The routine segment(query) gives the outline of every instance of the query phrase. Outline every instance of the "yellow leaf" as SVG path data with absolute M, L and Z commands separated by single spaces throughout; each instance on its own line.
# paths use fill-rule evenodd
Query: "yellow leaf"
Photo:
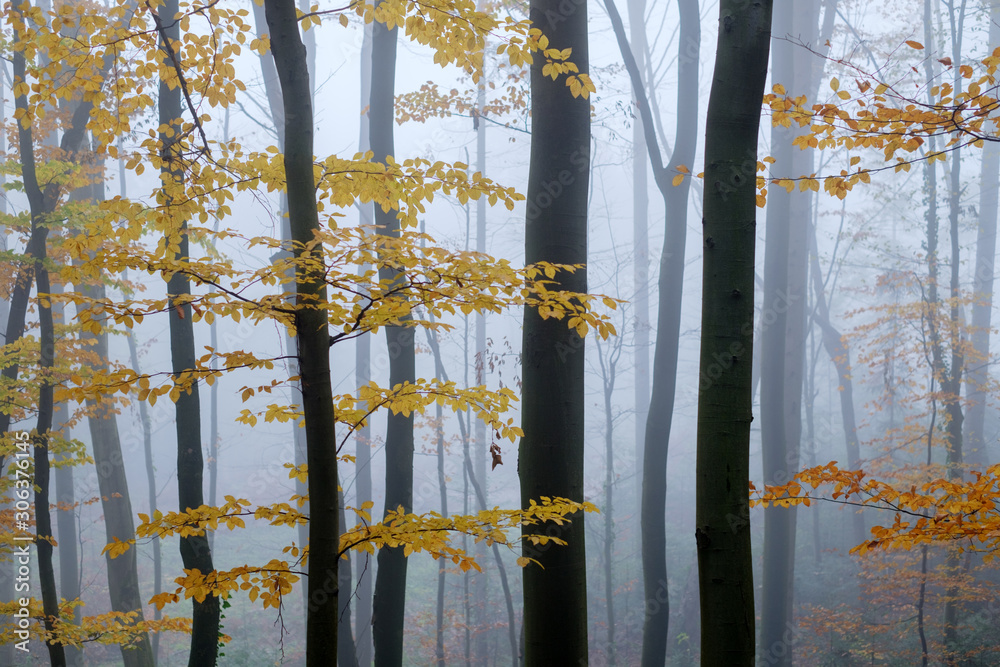
M 907 40 L 905 43 L 912 48 L 917 50 L 921 50 L 925 47 L 921 43 L 911 40 Z
M 677 174 L 672 180 L 672 186 L 676 187 L 682 183 L 684 178 L 684 174 Z

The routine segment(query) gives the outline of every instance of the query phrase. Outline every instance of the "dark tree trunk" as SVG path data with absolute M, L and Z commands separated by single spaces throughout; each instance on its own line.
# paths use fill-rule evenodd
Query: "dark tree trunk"
M 326 665 L 337 655 L 337 634 L 339 607 L 338 567 L 339 553 L 339 509 L 336 443 L 330 371 L 328 319 L 321 306 L 328 299 L 324 275 L 324 261 L 317 264 L 300 263 L 296 267 L 296 338 L 305 424 L 310 502 L 308 603 L 307 608 L 307 667 Z M 271 47 L 282 91 L 285 145 L 284 161 L 290 228 L 295 258 L 322 257 L 323 246 L 315 241 L 319 226 L 314 176 L 313 115 L 307 55 L 299 33 L 294 0 L 266 0 L 265 12 L 271 38 Z
M 189 380 L 188 386 L 182 387 L 175 405 L 177 449 L 177 474 L 179 509 L 183 511 L 200 507 L 204 504 L 203 487 L 204 462 L 202 451 L 200 399 L 198 384 Z M 191 305 L 186 302 L 191 292 L 189 279 L 185 274 L 176 273 L 168 279 L 170 349 L 173 376 L 176 380 L 196 366 L 195 347 Z M 161 132 L 163 163 L 162 176 L 171 188 L 182 184 L 183 170 L 180 161 L 178 140 L 182 133 L 179 127 L 182 121 L 181 90 L 179 86 L 172 88 L 165 82 L 161 82 L 159 92 L 159 126 L 173 128 L 170 134 Z M 220 606 L 217 596 L 209 595 L 202 601 L 193 600 L 191 648 L 188 663 L 190 667 L 210 667 L 216 664 L 218 646 Z M 205 575 L 214 571 L 213 559 L 207 536 L 203 534 L 180 538 L 180 554 L 185 569 L 196 569 Z M 161 47 L 167 67 L 175 67 L 171 54 L 176 52 L 173 43 L 179 39 L 179 23 L 173 19 L 178 14 L 178 0 L 167 0 L 159 12 L 161 24 Z M 186 221 L 181 221 L 178 228 L 170 232 L 170 241 L 177 244 L 176 260 L 182 262 L 189 259 L 189 246 Z M 170 205 L 170 195 L 167 191 L 163 204 Z
M 375 586 L 373 617 L 373 636 L 375 647 L 375 666 L 380 667 L 394 667 L 402 664 L 407 561 L 402 548 L 382 548 L 378 555 L 378 570 Z M 371 149 L 376 160 L 384 163 L 394 152 L 393 134 L 394 94 L 397 31 L 377 22 L 373 27 L 371 96 L 369 111 Z M 412 511 L 413 461 L 413 416 L 392 413 L 387 417 L 386 450 L 385 512 L 402 507 L 405 512 Z M 415 381 L 415 355 L 413 329 L 405 326 L 389 326 L 385 328 L 389 359 L 389 386 L 394 387 L 400 383 Z M 376 206 L 375 222 L 378 235 L 399 237 L 399 222 L 393 210 L 386 212 Z M 379 278 L 384 281 L 396 281 L 400 272 L 382 267 Z
M 752 419 L 751 385 L 753 334 L 757 140 L 768 57 L 772 9 L 771 1 L 721 0 L 716 64 L 707 116 L 705 168 L 703 300 L 697 447 L 696 538 L 698 552 L 702 631 L 701 664 L 707 667 L 753 666 L 754 662 L 755 617 L 748 497 L 750 427 Z
M 543 320 L 535 308 L 525 307 L 522 337 L 522 430 L 518 463 L 522 508 L 543 496 L 584 500 L 584 341 L 563 322 L 553 319 Z M 587 264 L 587 213 L 590 158 L 590 103 L 586 98 L 573 98 L 565 82 L 542 75 L 543 58 L 535 58 L 531 68 L 531 143 L 525 239 L 525 263 L 544 261 L 566 264 Z M 568 543 L 564 546 L 531 547 L 526 541 L 523 555 L 539 560 L 523 570 L 525 666 L 586 665 L 588 660 L 585 536 L 584 517 L 578 514 L 562 527 L 557 535 Z M 572 60 L 584 74 L 589 70 L 586 1 L 568 15 L 560 10 L 559 0 L 531 0 L 529 16 L 533 24 L 544 26 L 552 48 L 572 50 Z M 555 289 L 584 293 L 588 290 L 586 270 L 557 274 Z M 524 526 L 523 534 L 552 532 L 552 526 Z M 566 19 L 554 24 L 545 18 L 553 13 Z
M 59 598 L 56 586 L 53 564 L 53 534 L 49 501 L 50 483 L 50 463 L 49 459 L 50 437 L 54 405 L 52 380 L 50 376 L 54 363 L 54 331 L 50 302 L 40 302 L 38 307 L 39 319 L 40 373 L 42 377 L 39 392 L 36 432 L 34 446 L 34 517 L 36 522 L 38 569 L 42 597 L 45 629 L 51 633 L 54 629 L 54 620 L 60 617 Z M 35 280 L 38 295 L 50 293 L 48 270 L 44 267 L 45 249 L 43 245 L 41 256 L 35 266 Z M 65 667 L 67 663 L 63 644 L 57 641 L 46 642 L 51 667 Z M 39 219 L 32 215 L 32 228 L 39 224 Z

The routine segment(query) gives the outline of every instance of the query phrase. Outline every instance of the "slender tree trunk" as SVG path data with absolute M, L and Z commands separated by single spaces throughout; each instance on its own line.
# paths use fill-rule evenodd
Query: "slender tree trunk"
M 830 322 L 829 308 L 826 301 L 815 236 L 815 228 L 813 226 L 810 259 L 813 290 L 816 301 L 813 317 L 821 329 L 823 344 L 836 369 L 839 385 L 839 395 L 848 465 L 852 470 L 861 466 L 861 458 L 853 396 L 853 382 L 851 373 L 850 352 L 841 334 Z M 855 510 L 851 519 L 851 535 L 852 546 L 860 544 L 867 538 L 863 515 Z
M 355 640 L 359 667 L 370 667 L 372 663 L 372 616 L 373 588 L 375 559 L 366 552 L 358 556 L 358 584 L 355 620 Z M 362 109 L 359 143 L 359 151 L 363 153 L 370 149 L 370 134 L 368 110 L 370 100 L 372 53 L 372 24 L 367 24 L 364 29 L 361 57 L 361 105 Z M 367 424 L 356 431 L 356 477 L 355 484 L 358 507 L 372 499 L 371 440 L 371 425 Z M 355 384 L 358 390 L 370 382 L 371 335 L 366 333 L 356 338 L 355 359 Z M 374 224 L 374 206 L 370 203 L 358 205 L 360 226 L 371 228 Z M 361 274 L 366 273 L 370 267 L 364 264 L 358 269 Z
M 103 399 L 87 399 L 89 429 L 104 517 L 106 542 L 110 543 L 115 539 L 126 542 L 135 538 L 135 526 L 116 413 L 114 405 Z M 105 555 L 112 610 L 125 613 L 137 611 L 142 621 L 144 608 L 137 571 L 137 553 L 133 548 L 116 557 Z M 131 646 L 121 646 L 123 663 L 128 667 L 150 667 L 156 662 L 148 633 L 142 632 Z M 110 357 L 108 335 L 103 327 L 106 317 L 93 313 L 90 318 L 103 324 L 101 332 L 96 334 L 89 331 L 80 332 L 81 341 L 90 343 L 90 348 L 98 360 L 94 366 L 98 372 L 107 372 Z M 106 299 L 106 290 L 103 283 L 97 282 L 91 285 L 77 285 L 77 291 L 87 298 L 97 301 Z M 105 199 L 103 181 L 98 181 L 92 185 L 88 194 L 92 204 L 98 204 Z
M 376 667 L 394 667 L 402 664 L 407 564 L 402 548 L 384 548 L 379 551 L 373 613 L 373 633 Z M 371 100 L 369 111 L 371 149 L 376 160 L 385 163 L 387 157 L 394 154 L 393 131 L 395 62 L 396 58 L 397 31 L 377 22 L 373 27 Z M 412 511 L 413 454 L 413 413 L 408 415 L 391 414 L 387 417 L 385 507 L 386 512 L 402 507 L 405 512 Z M 413 329 L 405 326 L 390 326 L 385 328 L 389 359 L 389 386 L 415 381 L 415 355 Z M 378 235 L 399 237 L 399 223 L 394 211 L 385 212 L 376 207 L 375 220 Z M 380 269 L 380 280 L 391 281 L 398 279 L 399 272 L 391 269 Z
M 24 253 L 25 259 L 17 270 L 7 312 L 7 324 L 4 339 L 6 344 L 17 343 L 24 334 L 27 308 L 37 259 L 44 255 L 49 225 L 36 225 L 32 228 Z M 34 187 L 25 187 L 32 215 L 40 219 L 55 210 L 61 195 L 60 179 L 49 181 L 43 190 L 38 186 L 35 169 L 31 130 L 19 126 L 19 142 L 22 151 L 22 165 L 23 179 L 34 183 Z M 69 126 L 64 132 L 60 142 L 60 148 L 67 160 L 72 160 L 82 146 L 93 103 L 83 100 L 73 111 Z M 24 81 L 26 68 L 22 52 L 13 54 L 13 78 L 15 82 Z M 3 381 L 12 384 L 16 382 L 19 374 L 19 364 L 13 363 L 0 370 Z M 8 432 L 11 419 L 11 408 L 0 409 L 0 434 Z M 15 105 L 21 109 L 27 109 L 27 99 L 23 96 L 16 96 Z M 106 72 L 111 63 L 107 58 L 103 64 L 102 74 Z M 3 466 L 4 456 L 0 453 L 0 470 Z
M 752 417 L 751 384 L 752 360 L 757 140 L 769 50 L 772 4 L 769 0 L 748 3 L 743 0 L 721 0 L 717 56 L 707 116 L 705 169 L 703 299 L 697 447 L 696 537 L 698 552 L 702 629 L 701 664 L 707 667 L 749 666 L 754 664 L 754 610 L 748 498 L 750 428 Z
M 179 509 L 183 511 L 201 507 L 204 503 L 203 477 L 204 471 L 201 431 L 201 412 L 198 383 L 189 381 L 189 385 L 182 388 L 175 404 L 177 448 L 177 474 Z M 191 292 L 189 279 L 184 273 L 175 273 L 168 280 L 167 290 L 170 300 L 169 321 L 172 373 L 176 381 L 196 366 L 192 310 L 188 300 Z M 171 87 L 161 80 L 159 92 L 159 120 L 161 128 L 174 128 L 168 133 L 160 132 L 164 162 L 161 172 L 168 189 L 163 195 L 163 204 L 170 205 L 171 190 L 182 186 L 183 176 L 178 143 L 181 132 L 182 115 L 180 86 Z M 192 667 L 207 667 L 216 665 L 218 645 L 220 607 L 217 596 L 209 595 L 202 601 L 193 600 L 191 648 L 188 664 Z M 198 569 L 204 575 L 214 571 L 212 554 L 206 534 L 180 538 L 180 551 L 184 569 Z M 174 20 L 178 13 L 178 0 L 166 0 L 159 13 L 161 25 L 161 47 L 166 67 L 175 67 L 171 53 L 176 54 L 174 43 L 180 38 L 180 23 Z M 189 245 L 186 221 L 182 220 L 170 234 L 170 241 L 177 244 L 176 260 L 182 262 L 189 259 Z
M 794 471 L 791 467 L 795 452 L 788 431 L 791 404 L 797 405 L 801 387 L 787 386 L 786 347 L 790 308 L 795 305 L 789 293 L 789 254 L 792 231 L 792 194 L 779 187 L 769 188 L 767 211 L 762 318 L 771 324 L 761 330 L 761 431 L 764 484 L 779 485 L 789 481 Z M 758 649 L 762 663 L 769 657 L 780 667 L 791 666 L 791 646 L 783 651 L 775 651 L 784 645 L 782 637 L 791 621 L 790 593 L 794 577 L 795 509 L 772 505 L 764 509 L 764 545 L 760 643 Z M 791 0 L 775 0 L 772 46 L 774 53 L 772 77 L 775 83 L 783 85 L 790 94 L 797 94 L 795 64 L 797 55 L 792 44 L 794 17 L 799 5 Z M 774 165 L 786 177 L 795 177 L 795 153 L 800 151 L 791 144 L 797 130 L 791 127 L 775 126 L 771 130 Z
M 633 298 L 635 339 L 634 350 L 635 465 L 636 471 L 637 501 L 641 506 L 643 469 L 641 464 L 645 447 L 646 422 L 650 403 L 650 389 L 649 342 L 651 326 L 649 317 L 649 241 L 647 151 L 645 143 L 645 129 L 640 114 L 633 119 L 632 135 L 633 217 Z M 628 0 L 627 5 L 630 33 L 630 41 L 638 72 L 643 73 L 645 66 L 645 56 L 648 49 L 645 28 L 646 0 Z M 639 89 L 633 84 L 633 98 L 637 106 L 642 104 L 646 85 Z
M 53 415 L 53 389 L 50 375 L 54 362 L 54 332 L 50 301 L 39 301 L 39 318 L 40 374 L 43 378 L 39 388 L 38 416 L 34 444 L 35 519 L 36 523 L 38 567 L 46 629 L 52 632 L 54 619 L 59 617 L 59 602 L 53 566 L 53 535 L 49 505 L 50 482 L 49 459 L 49 436 Z M 44 224 L 47 214 L 54 210 L 60 195 L 59 186 L 50 182 L 43 192 L 37 179 L 32 128 L 18 124 L 18 136 L 23 185 L 29 202 L 31 229 L 26 253 L 27 261 L 18 272 L 8 314 L 7 343 L 16 342 L 24 333 L 25 317 L 32 281 L 36 284 L 38 294 L 50 294 L 49 276 L 45 265 L 48 225 Z M 73 158 L 82 144 L 85 125 L 90 113 L 90 104 L 80 104 L 72 115 L 71 125 L 64 135 L 60 146 Z M 55 641 L 47 644 L 51 664 L 57 667 L 67 664 L 63 645 Z M 25 81 L 26 64 L 23 52 L 17 50 L 13 55 L 14 83 Z M 4 380 L 16 382 L 19 369 L 15 363 L 3 369 Z M 10 420 L 10 413 L 0 411 L 0 434 L 7 431 Z M 15 106 L 23 112 L 28 108 L 26 95 L 16 95 Z
M 59 585 L 61 597 L 68 601 L 81 599 L 80 574 L 80 563 L 78 547 L 77 514 L 74 480 L 74 466 L 69 462 L 71 458 L 63 451 L 54 454 L 55 463 L 64 463 L 55 468 L 56 524 L 58 539 Z M 65 402 L 54 404 L 50 443 L 53 437 L 64 441 L 69 439 L 68 410 Z M 83 664 L 83 648 L 67 645 L 65 649 L 67 664 L 73 666 Z M 52 305 L 53 329 L 64 325 L 64 308 L 62 303 L 54 301 Z M 63 284 L 50 281 L 51 294 L 63 293 Z M 73 622 L 79 626 L 82 616 L 82 607 L 74 607 Z
M 984 435 L 990 364 L 990 335 L 992 316 L 998 208 L 998 185 L 1000 181 L 1000 143 L 986 142 L 982 149 L 979 207 L 979 221 L 976 245 L 976 262 L 973 280 L 974 301 L 971 318 L 971 339 L 975 360 L 968 369 L 967 394 L 970 403 L 964 424 L 965 457 L 968 462 L 981 468 L 988 464 L 987 440 Z M 1000 46 L 1000 3 L 993 2 L 990 11 L 989 52 Z
M 143 437 L 143 447 L 147 486 L 148 510 L 151 517 L 157 512 L 157 487 L 152 446 L 152 425 L 146 401 L 137 401 Z M 162 540 L 154 539 L 151 543 L 153 554 L 153 591 L 155 597 L 162 592 Z M 129 328 L 126 334 L 129 351 L 131 368 L 137 373 L 141 373 L 137 345 L 134 330 Z M 119 152 L 118 168 L 121 198 L 127 199 L 127 178 L 124 160 Z M 159 659 L 159 646 L 160 632 L 153 632 L 150 638 L 153 665 L 157 664 Z M 154 604 L 153 613 L 155 622 L 162 619 L 162 609 Z M 123 280 L 127 282 L 128 275 L 126 270 L 123 274 Z
M 339 589 L 347 591 L 346 595 L 340 596 L 340 606 L 337 629 L 338 639 L 337 645 L 338 651 L 337 664 L 341 667 L 357 667 L 356 649 L 352 633 L 351 608 L 350 603 L 351 599 L 352 577 L 351 559 L 342 559 L 338 569 L 338 581 Z M 344 497 L 342 490 L 339 495 L 339 514 L 340 526 L 346 526 L 346 518 Z
M 626 38 L 621 19 L 613 0 L 606 0 L 607 6 L 621 51 L 632 81 L 633 90 L 638 91 L 647 153 L 651 159 L 655 182 L 663 197 L 665 213 L 665 236 L 660 262 L 657 332 L 654 352 L 652 393 L 646 423 L 641 504 L 642 557 L 645 599 L 656 603 L 647 605 L 643 634 L 642 664 L 646 667 L 663 664 L 666 657 L 669 619 L 669 600 L 666 560 L 666 467 L 675 396 L 684 274 L 688 200 L 691 178 L 686 176 L 677 187 L 671 182 L 681 166 L 689 170 L 695 159 L 698 107 L 698 77 L 700 46 L 700 18 L 697 0 L 680 0 L 679 67 L 676 143 L 669 165 L 663 166 L 650 103 L 653 91 L 648 95 L 642 83 L 641 72 Z
M 336 443 L 330 372 L 328 319 L 321 305 L 328 300 L 324 272 L 325 262 L 298 263 L 296 267 L 296 302 L 295 323 L 306 438 L 310 503 L 306 667 L 326 666 L 337 653 L 338 601 L 339 509 Z M 294 0 L 265 0 L 265 14 L 271 38 L 271 48 L 282 90 L 285 142 L 284 160 L 290 228 L 295 258 L 322 257 L 323 247 L 316 239 L 319 226 L 314 176 L 313 117 L 310 80 L 306 50 L 300 37 Z
M 516 620 L 505 567 L 498 546 L 494 543 L 492 550 L 507 608 L 508 616 L 508 635 L 513 665 L 516 667 L 518 658 L 518 643 L 515 625 Z M 485 490 L 477 478 L 467 446 L 463 453 L 466 480 L 471 483 L 476 498 L 479 503 L 485 505 L 486 501 Z M 440 380 L 448 382 L 448 375 L 444 367 L 437 336 L 425 329 L 428 344 L 434 357 L 436 373 Z M 468 442 L 469 434 L 463 413 L 459 412 L 458 417 L 461 438 L 464 442 Z M 467 660 L 471 658 L 471 646 L 467 643 L 466 652 Z
M 488 577 L 486 572 L 470 572 L 474 600 L 478 600 L 475 623 L 477 627 L 475 652 L 477 664 L 484 665 L 488 663 L 487 642 L 491 623 L 489 617 Z M 488 436 L 485 422 L 476 419 L 475 430 L 475 450 L 476 474 L 483 486 L 484 497 L 477 504 L 476 509 L 481 512 L 487 509 L 487 497 L 486 471 Z M 476 143 L 476 171 L 486 174 L 486 124 L 482 117 L 486 101 L 486 88 L 484 77 L 477 86 Z M 475 384 L 481 386 L 486 384 L 486 314 L 478 311 L 475 318 L 476 345 Z M 487 200 L 481 197 L 476 201 L 476 252 L 486 254 L 486 222 Z M 486 543 L 481 541 L 476 544 L 476 557 L 482 562 L 486 556 Z M 477 10 L 482 11 L 484 7 L 484 0 L 477 0 Z
M 34 516 L 36 524 L 38 567 L 42 597 L 45 629 L 50 633 L 54 631 L 54 620 L 60 618 L 59 601 L 53 566 L 53 535 L 49 503 L 50 477 L 49 451 L 51 440 L 50 435 L 53 413 L 53 385 L 51 374 L 54 363 L 54 331 L 50 302 L 40 301 L 38 307 L 39 321 L 40 369 L 41 378 L 34 449 Z M 35 268 L 35 281 L 38 295 L 50 294 L 48 270 L 44 267 L 45 251 L 44 247 Z M 67 665 L 64 645 L 58 641 L 46 642 L 51 667 L 63 667 Z M 32 216 L 33 226 L 40 222 Z
M 961 167 L 962 151 L 960 145 L 949 155 L 950 177 L 948 198 L 950 241 L 950 281 L 949 296 L 950 363 L 940 379 L 948 420 L 946 426 L 946 458 L 948 479 L 961 482 L 963 475 L 963 414 L 961 388 L 965 365 L 962 337 L 964 324 L 960 312 L 960 257 Z M 962 62 L 962 47 L 966 2 L 956 0 L 947 5 L 951 34 L 954 95 L 960 95 L 964 89 L 959 66 Z M 945 594 L 944 625 L 944 639 L 946 651 L 946 664 L 955 664 L 958 651 L 958 600 L 959 590 L 957 584 L 950 584 Z M 958 549 L 949 544 L 945 565 L 947 576 L 959 577 L 961 569 L 961 556 Z
M 543 496 L 582 501 L 584 497 L 584 341 L 562 321 L 543 319 L 535 308 L 525 307 L 522 336 L 522 430 L 518 462 L 522 508 Z M 525 263 L 544 261 L 565 264 L 587 264 L 587 212 L 590 159 L 590 103 L 586 98 L 573 98 L 563 80 L 554 81 L 542 73 L 544 59 L 536 57 L 531 67 L 531 143 L 525 239 Z M 576 515 L 563 525 L 558 536 L 567 542 L 565 546 L 538 548 L 525 543 L 524 554 L 539 561 L 523 570 L 525 661 L 527 667 L 588 664 L 585 532 L 583 515 Z M 568 16 L 560 10 L 559 0 L 530 0 L 529 17 L 534 25 L 544 26 L 552 48 L 572 50 L 572 59 L 582 72 L 589 72 L 587 17 L 587 2 L 580 3 Z M 554 289 L 587 292 L 586 270 L 556 274 Z M 551 531 L 551 527 L 524 526 L 523 536 Z M 546 17 L 553 13 L 566 19 L 557 23 L 547 22 Z
M 143 436 L 143 446 L 147 485 L 148 507 L 149 515 L 153 516 L 157 510 L 157 488 L 152 447 L 152 426 L 146 401 L 137 401 Z M 152 542 L 153 556 L 153 589 L 154 597 L 162 592 L 162 549 L 161 540 L 155 538 Z M 137 373 L 141 372 L 134 332 L 130 328 L 127 334 L 131 368 Z M 151 647 L 154 665 L 158 662 L 159 650 L 159 633 L 152 633 L 151 640 Z M 154 620 L 159 621 L 162 617 L 162 609 L 154 604 Z M 124 178 L 120 181 L 124 184 Z
M 604 536 L 603 550 L 607 629 L 606 658 L 609 667 L 614 667 L 617 662 L 617 650 L 615 638 L 616 625 L 614 599 L 614 570 L 613 566 L 614 544 L 614 493 L 615 477 L 614 454 L 614 420 L 612 400 L 616 381 L 617 362 L 620 357 L 621 347 L 617 338 L 606 358 L 601 343 L 595 340 L 600 366 L 604 402 L 605 470 L 605 501 L 602 513 L 604 521 Z
M 278 148 L 283 152 L 285 139 L 285 124 L 281 89 L 273 58 L 261 54 L 259 59 L 268 107 L 275 130 Z M 307 464 L 307 457 L 304 430 L 296 423 L 292 428 L 295 466 Z M 291 243 L 291 234 L 288 216 L 287 192 L 283 191 L 279 194 L 280 221 L 282 242 Z M 264 8 L 253 3 L 254 17 L 258 35 L 267 34 Z M 305 524 L 298 524 L 297 529 L 299 544 L 305 546 L 308 542 L 309 527 Z M 270 258 L 273 263 L 291 257 L 291 251 L 286 248 L 278 251 Z M 296 359 L 288 359 L 287 364 L 289 377 L 297 377 L 299 373 Z M 296 344 L 288 329 L 284 333 L 284 349 L 289 350 L 295 349 Z M 296 478 L 295 483 L 296 495 L 307 496 L 307 484 Z M 301 404 L 301 384 L 297 381 L 292 384 L 292 395 L 297 403 Z M 308 587 L 302 587 L 303 603 L 303 619 L 308 617 Z M 309 500 L 303 506 L 302 511 L 308 514 Z M 313 86 L 310 77 L 310 92 Z M 307 47 L 307 61 L 310 55 Z

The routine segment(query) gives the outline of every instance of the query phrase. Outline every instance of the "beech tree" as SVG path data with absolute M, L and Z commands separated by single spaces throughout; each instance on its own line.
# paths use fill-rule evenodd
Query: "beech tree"
M 579 333 L 529 307 L 524 312 L 522 339 L 522 430 L 518 461 L 523 510 L 540 497 L 558 497 L 583 501 L 584 409 L 584 342 Z M 584 97 L 574 97 L 564 83 L 547 76 L 548 63 L 537 57 L 531 66 L 531 109 L 532 127 L 525 227 L 525 262 L 531 264 L 542 261 L 577 266 L 587 262 L 587 214 L 590 159 L 590 105 Z M 564 525 L 559 537 L 569 543 L 564 547 L 543 549 L 525 547 L 526 556 L 538 560 L 523 571 L 524 609 L 524 664 L 528 667 L 588 663 L 585 532 L 583 516 L 577 515 Z M 567 16 L 560 8 L 558 0 L 531 0 L 529 15 L 533 25 L 548 25 L 544 37 L 553 50 L 568 51 L 579 72 L 586 75 L 588 66 L 587 1 L 581 3 Z M 554 277 L 554 288 L 584 294 L 587 289 L 586 270 L 581 269 Z M 525 537 L 538 533 L 538 526 L 525 526 Z M 545 22 L 550 14 L 565 19 L 558 22 Z
M 757 142 L 768 59 L 772 9 L 772 1 L 721 0 L 716 64 L 707 115 L 705 170 L 702 322 L 697 447 L 696 535 L 701 601 L 701 661 L 707 667 L 755 664 L 755 618 L 748 499 L 750 425 L 753 418 L 751 386 L 757 193 Z

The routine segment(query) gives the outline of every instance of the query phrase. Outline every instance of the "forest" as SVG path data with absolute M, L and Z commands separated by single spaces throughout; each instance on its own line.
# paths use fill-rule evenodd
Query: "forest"
M 1000 614 L 1000 376 L 992 371 L 1000 164 L 1000 0 L 1 0 L 0 52 L 0 666 L 467 666 L 998 666 Z

